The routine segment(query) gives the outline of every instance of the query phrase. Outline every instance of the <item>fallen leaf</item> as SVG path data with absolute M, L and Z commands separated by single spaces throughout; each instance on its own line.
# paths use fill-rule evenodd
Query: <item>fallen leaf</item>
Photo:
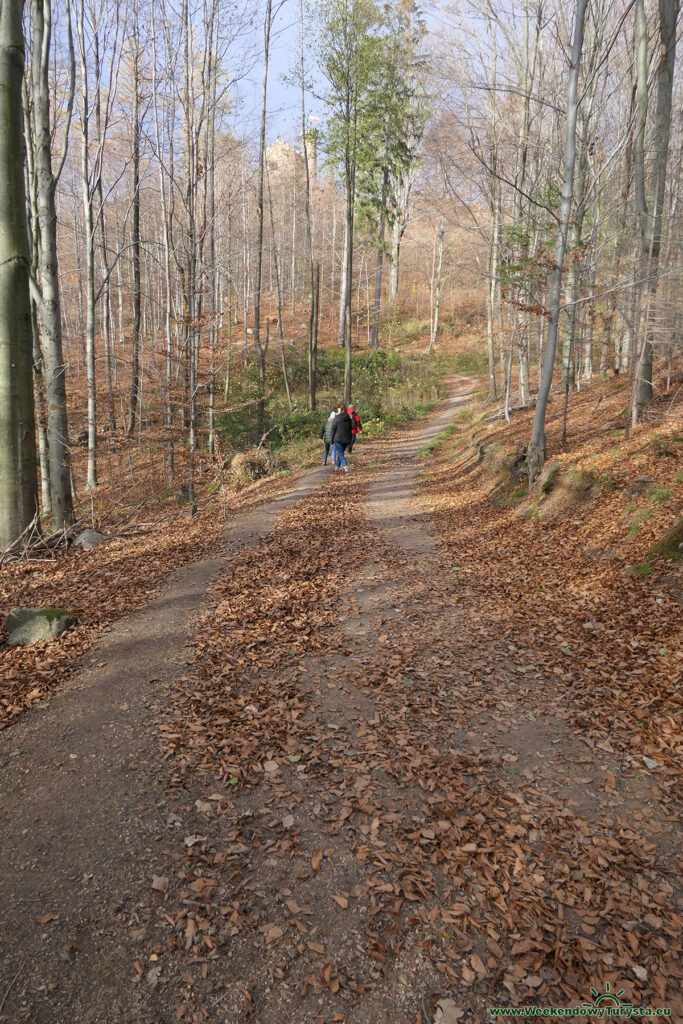
M 198 843 L 206 841 L 206 836 L 195 834 L 186 836 L 184 840 L 185 845 L 190 848 Z
M 148 970 L 145 979 L 148 985 L 153 988 L 156 988 L 159 982 L 161 971 L 162 969 L 161 964 L 158 964 Z
M 464 1015 L 464 1010 L 460 1007 L 450 998 L 445 998 L 438 1001 L 436 1011 L 435 1020 L 435 1024 L 456 1024 Z
M 284 933 L 282 929 L 275 925 L 273 925 L 265 932 L 265 939 L 267 946 L 277 941 L 282 937 Z

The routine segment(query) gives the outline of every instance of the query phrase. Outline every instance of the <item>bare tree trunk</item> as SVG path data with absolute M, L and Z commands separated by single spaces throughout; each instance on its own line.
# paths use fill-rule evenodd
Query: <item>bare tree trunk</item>
M 648 297 L 644 336 L 636 371 L 631 407 L 632 424 L 636 425 L 640 411 L 653 400 L 652 376 L 654 324 L 656 314 L 655 303 L 659 281 L 659 267 L 670 133 L 677 22 L 680 9 L 680 0 L 659 0 L 660 58 L 657 73 L 657 81 L 652 182 L 649 210 L 645 197 L 644 174 L 644 143 L 647 96 L 647 32 L 643 0 L 636 0 L 636 14 L 639 27 L 637 68 L 638 78 L 638 93 L 643 114 L 638 119 L 638 129 L 635 145 L 635 183 L 636 205 L 640 228 L 642 265 L 647 267 L 647 287 Z
M 444 217 L 442 213 L 438 235 L 438 254 L 433 267 L 430 294 L 430 339 L 428 352 L 431 352 L 437 338 L 439 326 L 443 257 L 444 221 Z
M 218 275 L 216 259 L 215 163 L 216 159 L 215 134 L 215 116 L 217 92 L 217 56 L 213 49 L 214 18 L 212 21 L 211 29 L 212 39 L 212 49 L 209 67 L 209 101 L 207 115 L 207 136 L 206 147 L 207 159 L 208 221 L 208 262 L 210 305 L 209 341 L 210 353 L 209 402 L 209 454 L 213 456 L 215 448 L 215 406 L 216 372 L 215 364 L 218 328 Z
M 396 213 L 392 228 L 391 251 L 391 263 L 389 293 L 389 303 L 393 306 L 398 296 L 400 273 L 400 249 L 402 240 L 408 224 L 410 209 L 410 198 L 416 172 L 416 167 L 414 163 L 405 173 L 401 181 L 393 183 L 393 190 L 397 206 Z
M 371 349 L 377 349 L 379 345 L 378 335 L 379 327 L 383 260 L 384 253 L 385 217 L 385 209 L 387 194 L 387 173 L 385 170 L 381 196 L 381 205 L 375 275 L 375 284 L 372 317 L 372 326 L 370 344 Z
M 345 358 L 344 396 L 345 405 L 350 406 L 352 399 L 352 324 L 351 315 L 352 293 L 353 241 L 354 218 L 355 180 L 349 173 L 347 167 L 346 184 L 346 208 L 345 227 L 346 233 L 345 256 L 344 330 Z
M 576 152 L 576 130 L 578 103 L 578 86 L 587 0 L 577 0 L 570 70 L 568 74 L 564 168 L 559 222 L 554 254 L 554 263 L 551 277 L 549 303 L 549 318 L 542 371 L 527 457 L 528 473 L 530 486 L 541 471 L 545 457 L 545 417 L 553 376 L 560 306 L 562 277 L 571 210 Z
M 81 77 L 81 179 L 84 219 L 86 314 L 85 336 L 86 348 L 88 450 L 87 485 L 91 489 L 97 485 L 97 447 L 95 348 L 95 283 L 93 197 L 90 178 L 90 156 L 89 123 L 90 109 L 86 33 L 85 0 L 81 0 L 77 24 Z
M 523 219 L 523 193 L 526 182 L 529 143 L 531 94 L 535 78 L 543 12 L 543 0 L 537 0 L 537 7 L 533 46 L 530 55 L 529 48 L 529 10 L 527 0 L 525 0 L 524 7 L 525 35 L 523 81 L 523 108 L 518 137 L 515 178 L 514 205 L 514 225 L 520 234 L 520 240 L 515 246 L 515 259 L 520 277 L 528 255 L 528 242 Z M 528 340 L 522 306 L 526 301 L 524 287 L 520 280 L 515 290 L 516 316 L 516 329 L 518 348 L 520 399 L 524 405 L 529 397 L 529 361 Z
M 0 110 L 0 549 L 6 548 L 29 526 L 38 510 L 32 370 L 32 339 L 29 282 L 30 257 L 26 221 L 22 95 L 24 67 L 23 0 L 4 0 L 0 6 L 0 92 L 4 98 Z
M 489 373 L 489 396 L 492 401 L 496 400 L 497 395 L 495 365 L 494 326 L 498 288 L 498 273 L 500 242 L 500 221 L 501 217 L 500 204 L 500 187 L 495 179 L 491 185 L 494 191 L 493 200 L 493 229 L 489 260 L 489 279 L 487 291 L 487 346 Z
M 392 225 L 391 260 L 390 282 L 389 299 L 392 304 L 398 296 L 400 248 L 402 234 L 400 221 L 397 217 Z
M 566 314 L 564 320 L 564 332 L 561 361 L 562 386 L 566 393 L 574 382 L 572 354 L 576 349 L 575 335 L 577 319 L 576 303 L 579 295 L 580 265 L 579 251 L 582 245 L 582 231 L 585 209 L 584 200 L 587 163 L 583 140 L 581 138 L 574 192 L 574 213 L 569 229 L 568 243 L 570 251 L 570 262 L 568 270 L 565 300 Z
M 309 322 L 310 351 L 311 355 L 309 365 L 309 409 L 314 410 L 316 406 L 317 360 L 317 347 L 319 316 L 320 284 L 321 269 L 319 262 L 314 262 L 313 266 L 312 283 L 311 306 Z
M 231 379 L 232 339 L 233 291 L 232 286 L 232 269 L 229 263 L 227 270 L 227 339 L 226 370 L 224 394 L 224 406 L 228 404 Z M 229 194 L 226 214 L 227 234 L 227 248 L 229 259 L 231 255 L 231 241 L 232 237 L 231 226 L 231 197 Z
M 345 228 L 343 252 L 342 263 L 342 271 L 340 292 L 339 313 L 338 343 L 340 347 L 344 347 L 345 337 L 346 297 L 347 293 L 347 276 L 348 264 L 347 260 L 348 244 L 348 225 L 345 218 Z
M 40 345 L 40 336 L 38 320 L 37 294 L 30 299 L 31 319 L 34 403 L 40 471 L 41 513 L 44 518 L 51 518 L 51 508 L 47 420 L 47 410 L 45 396 L 44 363 Z M 30 119 L 30 102 L 25 78 L 22 85 L 23 99 L 24 132 L 26 159 L 26 179 L 28 220 L 27 224 L 28 244 L 31 255 L 30 277 L 35 283 L 38 279 L 39 253 L 39 226 L 34 134 Z M 39 292 L 36 284 L 34 291 Z
M 291 315 L 294 316 L 295 312 L 296 288 L 296 240 L 297 218 L 297 171 L 296 166 L 294 164 L 292 182 L 292 226 L 291 249 L 291 308 Z
M 269 175 L 266 166 L 266 175 L 271 233 L 271 252 L 273 257 L 275 274 L 277 297 L 277 321 L 278 335 L 280 344 L 283 378 L 289 410 L 292 411 L 293 405 L 287 371 L 282 322 L 282 297 L 281 270 L 275 245 L 275 232 L 273 206 Z
M 171 274 L 171 257 L 172 239 L 171 216 L 164 172 L 164 162 L 160 157 L 162 151 L 157 82 L 157 64 L 155 10 L 154 2 L 151 6 L 152 26 L 152 92 L 159 177 L 159 188 L 161 201 L 163 228 L 164 309 L 165 351 L 166 372 L 165 377 L 165 407 L 164 424 L 167 433 L 166 448 L 166 466 L 169 480 L 173 480 L 174 468 L 173 442 L 170 435 L 173 422 L 173 409 L 171 393 L 173 366 L 173 335 L 172 326 L 173 316 Z M 169 133 L 169 178 L 173 181 L 173 158 L 172 133 Z
M 256 265 L 254 289 L 254 320 L 253 335 L 258 363 L 258 421 L 257 428 L 259 435 L 263 435 L 265 414 L 264 399 L 266 384 L 266 367 L 265 363 L 266 347 L 261 345 L 260 334 L 260 319 L 263 241 L 265 146 L 267 99 L 267 87 L 271 25 L 272 21 L 272 0 L 267 0 L 264 24 L 264 51 L 262 89 L 261 116 L 259 139 L 259 150 L 257 184 L 257 222 Z
M 52 167 L 52 133 L 50 119 L 51 86 L 49 72 L 52 13 L 50 0 L 32 0 L 33 44 L 31 54 L 31 82 L 35 139 L 35 165 L 38 217 L 38 264 L 40 272 L 40 296 L 38 301 L 45 372 L 49 461 L 49 482 L 52 529 L 57 530 L 71 523 L 73 518 L 66 396 L 66 370 L 62 341 L 62 317 L 58 273 L 57 220 L 55 198 L 57 184 L 66 156 L 74 93 L 75 65 L 70 6 L 66 3 L 66 34 L 69 51 L 69 79 L 65 120 L 62 132 L 62 151 L 55 174 Z
M 111 309 L 111 292 L 109 282 L 111 267 L 109 261 L 107 241 L 106 218 L 102 174 L 97 174 L 96 191 L 99 207 L 95 231 L 99 225 L 101 240 L 101 262 L 104 281 L 104 302 L 101 317 L 105 364 L 105 381 L 107 392 L 108 415 L 110 431 L 114 433 L 116 426 L 115 407 L 112 376 L 112 356 L 110 331 Z M 101 103 L 101 91 L 98 87 L 95 98 L 95 119 L 98 147 L 104 146 Z M 96 68 L 100 66 L 98 35 L 94 36 L 94 60 Z
M 135 427 L 140 388 L 139 350 L 140 342 L 141 307 L 140 236 L 140 135 L 141 131 L 140 114 L 140 59 L 138 29 L 138 13 L 137 0 L 133 2 L 133 46 L 132 63 L 133 79 L 132 170 L 133 174 L 132 219 L 133 314 L 131 345 L 131 384 L 128 433 L 132 434 Z
M 310 307 L 307 338 L 309 389 L 309 409 L 313 411 L 316 407 L 317 371 L 318 297 L 319 285 L 319 267 L 317 273 L 313 253 L 313 239 L 311 205 L 311 186 L 305 102 L 305 66 L 304 7 L 303 0 L 300 0 L 300 66 L 302 146 L 305 174 L 305 201 L 306 245 L 309 267 Z M 315 136 L 312 141 L 316 145 Z

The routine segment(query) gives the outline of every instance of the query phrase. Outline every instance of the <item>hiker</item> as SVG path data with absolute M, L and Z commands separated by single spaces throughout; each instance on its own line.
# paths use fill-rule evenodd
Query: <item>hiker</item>
M 349 406 L 347 411 L 350 416 L 352 421 L 351 442 L 347 450 L 347 454 L 351 453 L 358 435 L 363 429 L 360 417 L 356 412 L 354 406 Z
M 331 438 L 332 422 L 336 415 L 334 411 L 332 411 L 322 427 L 319 436 L 324 442 L 324 456 L 322 465 L 326 465 L 327 463 L 329 453 L 332 446 Z
M 333 458 L 336 467 L 336 471 L 342 470 L 348 474 L 348 466 L 345 455 L 346 449 L 351 442 L 352 436 L 351 430 L 352 426 L 351 418 L 346 411 L 346 405 L 340 402 L 337 414 L 332 422 L 331 433 L 332 450 Z

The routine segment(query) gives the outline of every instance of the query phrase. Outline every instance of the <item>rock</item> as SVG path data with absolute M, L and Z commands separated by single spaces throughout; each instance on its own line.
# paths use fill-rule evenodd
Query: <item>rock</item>
M 82 548 L 84 550 L 88 550 L 97 546 L 109 538 L 91 529 L 86 529 L 74 542 L 74 546 Z
M 273 468 L 271 456 L 266 449 L 257 448 L 243 452 L 239 452 L 231 459 L 230 466 L 233 475 L 239 483 L 248 484 L 270 474 Z
M 627 490 L 629 494 L 641 494 L 648 490 L 648 488 L 654 483 L 653 478 L 646 476 L 641 476 L 633 479 L 628 485 Z
M 619 557 L 613 550 L 609 549 L 604 550 L 596 547 L 585 548 L 583 553 L 585 558 L 606 561 L 611 561 L 615 560 Z
M 14 607 L 5 619 L 5 629 L 8 634 L 8 645 L 25 644 L 55 639 L 69 627 L 76 624 L 78 620 L 74 614 L 64 609 L 58 608 L 49 608 L 33 609 Z

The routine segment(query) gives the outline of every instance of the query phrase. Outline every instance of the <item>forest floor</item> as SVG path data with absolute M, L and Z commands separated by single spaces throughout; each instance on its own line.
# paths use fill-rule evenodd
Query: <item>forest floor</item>
M 5 1024 L 170 1024 L 174 1021 L 221 1024 L 466 1024 L 494 1019 L 490 1007 L 608 1005 L 671 1007 L 671 1020 L 682 1019 L 680 943 L 683 911 L 676 798 L 680 799 L 680 570 L 631 574 L 632 550 L 621 552 L 590 517 L 617 497 L 587 492 L 555 518 L 519 516 L 521 495 L 491 501 L 484 446 L 430 455 L 426 449 L 467 403 L 468 383 L 461 380 L 457 396 L 424 428 L 358 449 L 348 477 L 319 467 L 258 506 L 236 509 L 226 531 L 218 516 L 197 525 L 174 553 L 187 566 L 166 579 L 152 540 L 111 542 L 110 569 L 98 548 L 75 563 L 76 594 L 137 561 L 141 607 L 102 633 L 78 671 L 57 691 L 61 656 L 41 647 L 30 668 L 45 676 L 38 695 L 23 696 L 19 683 L 0 738 L 0 1020 Z M 675 464 L 654 447 L 648 457 L 676 497 Z M 520 422 L 498 429 L 493 446 L 511 442 Z M 637 544 L 652 522 L 669 522 L 657 498 Z M 142 601 L 163 581 L 163 591 L 149 604 Z M 106 626 L 107 607 L 88 629 Z

